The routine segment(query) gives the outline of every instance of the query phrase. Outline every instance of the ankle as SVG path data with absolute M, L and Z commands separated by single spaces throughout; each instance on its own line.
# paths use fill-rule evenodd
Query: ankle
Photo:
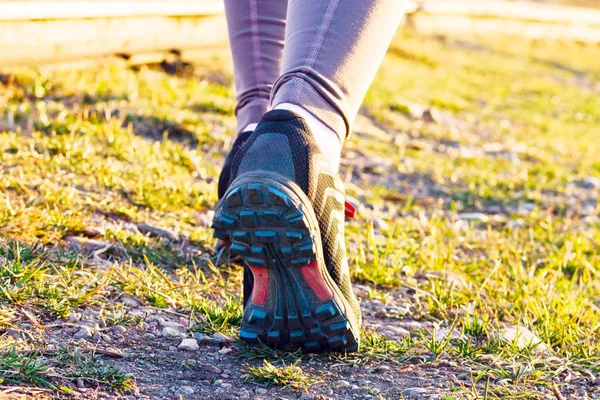
M 339 166 L 342 144 L 340 138 L 337 133 L 301 106 L 289 103 L 282 103 L 273 108 L 276 109 L 282 109 L 294 112 L 299 115 L 305 120 L 309 127 L 312 135 L 320 149 L 322 153 L 335 171 L 337 171 Z
M 252 123 L 248 124 L 240 133 L 243 132 L 254 131 L 256 128 L 258 124 L 259 123 Z

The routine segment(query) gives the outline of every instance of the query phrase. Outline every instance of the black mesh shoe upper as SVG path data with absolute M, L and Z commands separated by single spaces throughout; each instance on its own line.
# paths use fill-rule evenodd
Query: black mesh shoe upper
M 223 168 L 219 177 L 218 188 L 218 198 L 221 199 L 227 190 L 230 184 L 231 168 L 235 155 L 243 145 L 253 132 L 254 131 L 246 131 L 239 134 L 235 140 L 230 151 L 227 156 L 224 163 Z
M 218 196 L 219 200 L 223 197 L 227 190 L 231 181 L 231 167 L 236 154 L 254 131 L 246 131 L 240 133 L 235 140 L 230 151 L 227 156 L 220 175 L 218 183 Z M 251 293 L 253 282 L 253 277 L 249 269 L 244 265 L 244 287 L 243 302 L 246 303 Z

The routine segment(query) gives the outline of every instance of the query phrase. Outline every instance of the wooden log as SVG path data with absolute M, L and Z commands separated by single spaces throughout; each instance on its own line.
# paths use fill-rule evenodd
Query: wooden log
M 223 15 L 216 16 L 168 17 L 163 16 L 78 19 L 65 19 L 26 21 L 8 21 L 0 22 L 0 68 L 22 65 L 36 65 L 90 60 L 117 55 L 133 56 L 140 54 L 168 53 L 174 50 L 197 49 L 227 46 L 226 24 Z
M 472 2 L 438 1 L 430 1 L 415 7 L 413 12 L 409 14 L 407 25 L 418 33 L 428 35 L 438 34 L 463 36 L 484 35 L 504 35 L 530 39 L 562 40 L 589 43 L 600 43 L 600 10 L 521 2 L 493 1 Z
M 99 60 L 124 54 L 137 63 L 147 60 L 158 62 L 173 50 L 186 54 L 200 50 L 226 46 L 227 36 L 221 0 L 36 0 L 18 1 L 0 0 L 0 68 L 28 65 L 60 64 L 65 65 L 88 65 Z M 481 1 L 441 1 L 429 0 L 422 4 L 414 2 L 407 7 L 409 12 L 408 25 L 421 34 L 471 35 L 501 34 L 534 39 L 556 39 L 600 43 L 600 10 L 493 0 Z
M 590 25 L 600 27 L 600 10 L 576 7 L 562 6 L 521 1 L 492 0 L 482 1 L 437 1 L 433 0 L 422 3 L 419 8 L 423 12 L 433 15 L 460 16 L 478 18 L 507 19 L 519 21 L 540 22 L 555 24 L 570 24 L 582 26 Z
M 15 1 L 0 0 L 0 21 L 22 21 L 68 19 L 97 18 L 139 17 L 160 16 L 197 16 L 223 14 L 223 1 L 217 0 L 110 0 L 37 0 Z
M 410 25 L 417 33 L 425 35 L 438 35 L 436 34 L 463 36 L 492 35 L 501 35 L 527 39 L 560 40 L 588 43 L 600 43 L 600 28 L 580 26 L 553 24 L 548 24 L 537 22 L 529 22 L 514 20 L 492 19 L 481 19 L 465 16 L 416 15 L 415 15 L 410 17 Z

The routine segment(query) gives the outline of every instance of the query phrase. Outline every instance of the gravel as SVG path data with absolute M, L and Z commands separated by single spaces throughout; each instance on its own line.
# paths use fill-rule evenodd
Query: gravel
M 231 337 L 218 332 L 214 334 L 213 333 L 212 338 L 223 345 L 225 345 L 233 343 L 235 340 Z
M 409 331 L 403 328 L 397 326 L 391 325 L 379 325 L 377 330 L 380 334 L 388 337 L 394 339 L 400 339 L 411 334 Z
M 175 234 L 165 229 L 160 228 L 147 224 L 138 224 L 137 227 L 140 232 L 145 235 L 149 235 L 151 237 L 160 237 L 166 239 L 170 241 L 174 241 L 178 240 L 178 236 Z
M 179 350 L 188 351 L 196 351 L 200 348 L 196 340 L 191 338 L 187 338 L 182 340 L 182 341 L 178 347 Z
M 109 242 L 79 237 L 71 236 L 67 236 L 62 239 L 75 248 L 80 248 L 91 252 L 106 248 L 113 245 Z
M 184 333 L 177 329 L 170 327 L 165 327 L 161 332 L 162 336 L 166 338 L 184 338 L 188 335 Z
M 421 398 L 423 394 L 427 393 L 428 391 L 427 389 L 415 387 L 410 387 L 412 388 L 407 388 L 402 391 L 402 395 L 409 398 Z
M 581 183 L 583 188 L 588 189 L 600 189 L 600 178 L 589 176 L 591 177 L 586 177 Z
M 221 342 L 217 339 L 198 332 L 194 332 L 193 336 L 196 341 L 200 344 L 203 345 L 216 346 L 220 346 Z
M 464 220 L 469 221 L 473 221 L 486 222 L 489 220 L 489 216 L 485 214 L 476 212 L 474 213 L 463 213 L 458 215 L 458 218 Z
M 83 326 L 72 336 L 76 339 L 84 339 L 91 338 L 93 335 L 93 330 L 87 326 Z
M 229 347 L 226 347 L 221 349 L 217 352 L 221 355 L 228 355 L 232 353 L 233 353 L 233 349 Z
M 194 388 L 193 388 L 190 386 L 186 386 L 184 385 L 177 389 L 175 393 L 177 395 L 183 396 L 187 395 L 188 396 L 194 394 L 195 392 Z
M 451 339 L 466 339 L 466 336 L 464 335 L 460 332 L 456 330 L 452 330 L 450 333 L 450 329 L 446 328 L 441 328 L 435 332 L 435 340 L 438 341 L 443 341 L 447 339 L 448 337 Z
M 126 306 L 133 308 L 139 307 L 140 303 L 138 301 L 131 297 L 126 295 L 124 295 L 119 298 L 120 302 L 124 304 Z
M 112 331 L 116 334 L 123 334 L 127 332 L 127 328 L 121 325 L 116 325 L 112 327 Z
M 6 330 L 6 334 L 16 340 L 19 341 L 19 340 L 24 341 L 30 339 L 30 336 L 25 332 L 21 330 L 13 328 L 9 328 Z
M 498 334 L 499 339 L 505 342 L 515 344 L 520 349 L 524 349 L 531 348 L 538 353 L 548 353 L 548 347 L 540 338 L 527 328 L 522 326 L 510 326 L 501 329 Z
M 334 382 L 333 385 L 335 388 L 350 387 L 351 385 L 348 381 L 344 380 L 338 380 Z

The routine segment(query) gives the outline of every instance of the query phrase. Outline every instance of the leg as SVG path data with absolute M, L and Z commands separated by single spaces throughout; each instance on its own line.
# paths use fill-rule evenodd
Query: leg
M 225 0 L 225 7 L 230 41 L 233 60 L 237 102 L 235 112 L 237 119 L 237 137 L 225 161 L 218 185 L 219 199 L 223 196 L 230 184 L 230 171 L 234 156 L 248 138 L 262 117 L 267 112 L 272 85 L 280 71 L 284 45 L 287 0 Z M 244 267 L 244 305 L 248 299 L 253 286 L 253 278 L 249 269 Z M 222 247 L 227 242 L 220 242 L 217 247 Z
M 237 103 L 235 109 L 237 120 L 237 136 L 225 161 L 218 185 L 218 196 L 222 197 L 230 182 L 230 171 L 234 156 L 248 138 L 261 118 L 267 111 L 272 86 L 280 71 L 283 53 L 287 4 L 287 0 L 225 0 L 225 7 L 233 61 Z
M 273 87 L 272 102 L 275 107 L 285 103 L 301 106 L 338 134 L 342 142 L 350 132 L 353 121 L 399 24 L 403 16 L 405 2 L 401 0 L 289 0 L 288 17 L 282 72 Z
M 238 125 L 237 133 L 244 131 L 249 125 L 258 123 L 263 115 L 267 111 L 272 85 L 279 75 L 281 66 L 284 44 L 287 4 L 287 0 L 225 0 L 225 6 L 231 49 L 233 57 L 237 104 L 235 109 Z
M 272 102 L 276 109 L 265 114 L 234 160 L 231 170 L 232 181 L 216 209 L 213 225 L 217 238 L 232 238 L 231 251 L 244 259 L 255 279 L 245 308 L 240 335 L 244 341 L 282 347 L 301 346 L 309 351 L 332 350 L 350 352 L 359 349 L 361 315 L 360 306 L 351 288 L 344 238 L 344 189 L 331 158 L 338 157 L 341 144 L 347 135 L 358 109 L 402 17 L 401 0 L 289 0 L 283 73 L 276 81 L 272 95 Z M 322 139 L 333 136 L 333 142 Z

